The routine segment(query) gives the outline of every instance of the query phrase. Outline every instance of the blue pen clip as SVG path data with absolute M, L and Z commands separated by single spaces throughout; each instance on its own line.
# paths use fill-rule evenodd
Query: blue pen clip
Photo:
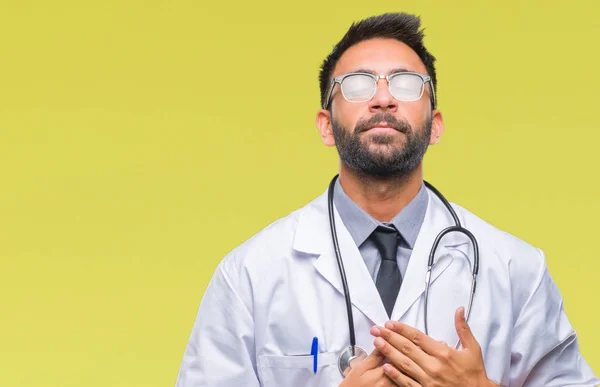
M 316 337 L 314 337 L 312 342 L 311 353 L 312 357 L 313 355 L 313 370 L 315 374 L 317 372 L 318 360 L 318 338 Z

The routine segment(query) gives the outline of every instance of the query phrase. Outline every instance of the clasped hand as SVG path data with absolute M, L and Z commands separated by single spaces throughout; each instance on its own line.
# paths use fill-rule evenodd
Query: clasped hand
M 443 342 L 437 341 L 414 328 L 402 323 L 390 321 L 383 327 L 375 326 L 371 327 L 371 334 L 376 337 L 374 341 L 375 351 L 365 359 L 353 364 L 351 370 L 340 387 L 394 386 L 411 387 L 484 387 L 497 386 L 487 378 L 480 346 L 473 335 L 464 317 L 464 308 L 460 307 L 455 313 L 455 327 L 463 349 L 457 350 Z

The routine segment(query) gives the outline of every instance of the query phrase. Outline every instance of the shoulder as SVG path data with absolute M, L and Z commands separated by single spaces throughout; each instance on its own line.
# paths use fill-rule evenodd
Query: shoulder
M 292 253 L 294 240 L 298 226 L 303 216 L 314 211 L 322 211 L 323 194 L 303 206 L 280 218 L 275 220 L 229 252 L 219 263 L 219 268 L 231 277 L 246 276 L 250 274 L 259 275 L 270 270 L 276 270 L 279 264 L 283 264 L 288 260 Z
M 531 289 L 539 284 L 547 273 L 546 256 L 541 249 L 510 233 L 500 229 L 460 205 L 452 203 L 453 207 L 459 215 L 464 227 L 473 233 L 477 240 L 479 246 L 481 263 L 479 269 L 489 267 L 496 276 L 507 276 L 513 288 Z
M 499 228 L 458 204 L 452 203 L 452 207 L 456 210 L 460 217 L 464 227 L 468 229 L 482 240 L 486 242 L 486 246 L 494 250 L 495 252 L 504 256 L 508 254 L 512 255 L 537 256 L 541 250 L 517 236 L 514 235 Z

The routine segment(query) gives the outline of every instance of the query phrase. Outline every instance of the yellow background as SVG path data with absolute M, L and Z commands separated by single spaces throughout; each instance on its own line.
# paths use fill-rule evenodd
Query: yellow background
M 598 3 L 591 1 L 407 1 L 384 4 L 368 1 L 237 2 L 223 1 L 0 1 L 0 370 L 0 386 L 173 386 L 203 291 L 218 261 L 230 250 L 275 219 L 289 213 L 321 193 L 338 167 L 337 152 L 321 145 L 314 121 L 319 99 L 317 78 L 319 64 L 353 21 L 379 12 L 404 10 L 422 15 L 429 48 L 438 58 L 439 100 L 446 122 L 445 136 L 426 156 L 426 177 L 450 198 L 499 227 L 545 250 L 550 269 L 564 296 L 568 316 L 579 333 L 583 354 L 596 372 L 600 372 L 600 334 L 597 327 L 599 256 L 597 248 L 600 212 L 598 98 L 600 83 Z

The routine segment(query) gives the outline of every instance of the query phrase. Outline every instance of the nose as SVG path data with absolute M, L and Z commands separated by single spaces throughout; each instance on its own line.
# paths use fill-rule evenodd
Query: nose
M 377 81 L 376 88 L 376 92 L 374 96 L 369 103 L 369 109 L 373 112 L 387 111 L 392 112 L 396 112 L 398 109 L 398 102 L 391 94 L 389 90 L 388 81 L 384 78 L 380 77 Z

